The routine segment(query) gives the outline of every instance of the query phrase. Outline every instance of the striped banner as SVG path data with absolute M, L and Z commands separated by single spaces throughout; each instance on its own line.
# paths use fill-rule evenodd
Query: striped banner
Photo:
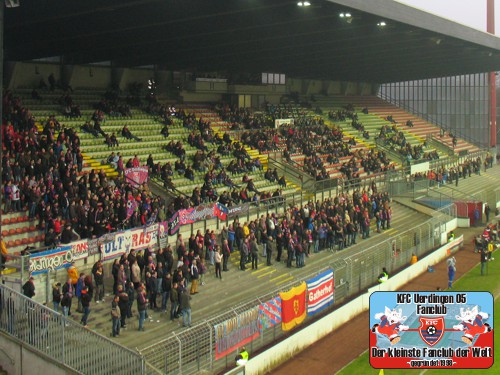
M 308 307 L 307 311 L 308 315 L 312 315 L 320 311 L 333 303 L 334 299 L 333 297 L 334 287 L 333 270 L 328 270 L 311 279 L 306 281 L 307 287 L 307 299 Z
M 264 303 L 259 306 L 259 323 L 261 333 L 265 329 L 267 329 L 281 323 L 282 319 L 281 318 L 281 298 L 278 296 Z

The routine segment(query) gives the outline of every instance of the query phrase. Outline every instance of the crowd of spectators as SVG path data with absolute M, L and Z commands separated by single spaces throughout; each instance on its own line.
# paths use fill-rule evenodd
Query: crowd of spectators
M 289 105 L 273 105 L 267 104 L 265 115 L 273 121 L 278 118 L 293 118 L 293 124 L 283 125 L 276 129 L 274 127 L 258 125 L 256 129 L 242 131 L 240 138 L 241 142 L 262 152 L 281 150 L 286 161 L 297 165 L 294 160 L 294 155 L 305 155 L 298 165 L 318 181 L 329 179 L 330 175 L 327 163 L 331 165 L 339 164 L 341 158 L 348 156 L 352 157 L 348 162 L 344 162 L 339 168 L 344 177 L 348 179 L 360 178 L 358 172 L 362 166 L 367 173 L 383 172 L 393 167 L 383 152 L 372 152 L 358 155 L 350 149 L 357 144 L 353 137 L 345 141 L 342 130 L 338 127 L 327 127 L 320 117 L 307 116 L 309 111 Z M 238 109 L 225 104 L 217 107 L 220 117 L 234 122 L 246 121 L 252 117 L 250 111 L 246 109 Z M 349 118 L 355 123 L 358 119 L 353 107 L 349 105 L 338 111 L 329 113 L 330 119 L 344 119 Z M 246 128 L 245 124 L 240 128 Z
M 229 249 L 229 254 L 236 250 L 240 251 L 242 261 L 240 265 L 241 269 L 245 269 L 245 264 L 250 261 L 253 240 L 262 248 L 263 255 L 268 256 L 267 252 L 272 252 L 268 259 L 272 256 L 278 262 L 284 261 L 290 268 L 294 260 L 297 267 L 305 266 L 304 258 L 325 249 L 332 249 L 336 247 L 340 250 L 355 244 L 359 236 L 363 239 L 370 237 L 370 225 L 373 220 L 376 224 L 377 231 L 390 228 L 392 213 L 390 205 L 390 198 L 387 193 L 378 193 L 373 185 L 371 190 L 357 189 L 353 191 L 352 195 L 342 194 L 334 198 L 315 202 L 310 201 L 306 205 L 289 207 L 283 215 L 268 214 L 249 222 L 242 222 L 237 218 L 226 228 L 224 226 L 220 234 L 221 246 L 228 245 Z M 197 249 L 193 249 L 195 256 Z M 202 257 L 206 254 L 200 253 Z
M 80 148 L 80 138 L 75 130 L 61 125 L 54 116 L 50 116 L 43 126 L 43 130 L 40 134 L 32 116 L 18 116 L 19 111 L 29 115 L 29 111 L 23 107 L 21 100 L 7 91 L 3 98 L 3 106 L 4 110 L 2 130 L 4 137 L 2 163 L 2 173 L 4 204 L 4 213 L 28 210 L 30 220 L 34 221 L 38 218 L 38 229 L 45 231 L 45 245 L 54 246 L 58 243 L 68 243 L 79 238 L 91 238 L 120 229 L 137 227 L 151 220 L 165 220 L 165 211 L 159 198 L 152 196 L 145 187 L 136 192 L 129 183 L 119 180 L 109 181 L 104 172 L 93 170 L 88 174 L 82 174 L 83 158 Z M 132 201 L 137 202 L 137 207 L 130 216 L 126 211 Z
M 411 181 L 416 181 L 429 180 L 433 186 L 435 184 L 438 186 L 455 183 L 457 187 L 460 179 L 465 179 L 472 176 L 473 174 L 480 175 L 482 164 L 485 170 L 492 167 L 492 160 L 491 156 L 488 156 L 483 163 L 480 157 L 467 159 L 462 163 L 458 165 L 450 167 L 441 166 L 441 167 L 424 172 L 416 173 L 410 176 Z

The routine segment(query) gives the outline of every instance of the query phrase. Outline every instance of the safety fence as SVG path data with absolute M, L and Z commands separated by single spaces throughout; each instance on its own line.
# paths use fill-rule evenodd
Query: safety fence
M 85 328 L 51 309 L 28 298 L 5 285 L 0 285 L 0 330 L 9 335 L 24 342 L 35 351 L 42 353 L 55 361 L 86 375 L 114 374 L 119 375 L 128 374 L 132 375 L 153 373 L 152 369 L 147 371 L 145 362 L 139 353 L 126 348 L 105 337 Z
M 409 264 L 412 256 L 422 257 L 442 244 L 447 232 L 447 223 L 456 217 L 456 205 L 450 205 L 435 212 L 434 216 L 424 223 L 367 248 L 338 251 L 327 257 L 322 265 L 271 292 L 234 307 L 228 307 L 226 312 L 203 321 L 179 333 L 173 333 L 168 337 L 149 346 L 139 349 L 148 364 L 168 374 L 196 374 L 203 370 L 213 374 L 233 366 L 236 353 L 235 349 L 221 358 L 217 359 L 217 336 L 221 331 L 216 328 L 228 321 L 243 321 L 254 311 L 283 292 L 329 270 L 333 270 L 334 278 L 334 304 L 324 310 L 325 313 L 331 311 L 343 300 L 366 289 L 374 284 L 384 266 L 391 274 Z M 259 332 L 249 341 L 245 341 L 243 336 L 232 342 L 236 349 L 240 343 L 244 343 L 251 354 L 286 336 L 289 332 L 282 329 L 281 324 L 265 325 L 259 319 L 255 324 L 259 326 Z M 315 320 L 316 316 L 307 316 L 305 320 L 306 324 Z

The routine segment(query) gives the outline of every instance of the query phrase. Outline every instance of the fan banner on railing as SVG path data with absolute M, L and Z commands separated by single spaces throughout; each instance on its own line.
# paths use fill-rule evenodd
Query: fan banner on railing
M 132 216 L 134 212 L 137 208 L 138 206 L 138 202 L 134 199 L 129 199 L 127 202 L 127 214 L 126 219 L 128 219 Z
M 87 258 L 89 255 L 88 241 L 89 240 L 86 239 L 74 242 L 70 244 L 72 252 L 73 260 L 77 260 Z
M 275 128 L 278 128 L 284 125 L 288 125 L 293 126 L 294 124 L 294 120 L 293 118 L 290 118 L 286 119 L 275 119 Z
M 280 295 L 282 302 L 282 329 L 285 331 L 289 330 L 302 323 L 306 317 L 306 290 L 307 286 L 304 281 L 302 284 L 298 286 L 293 288 L 287 292 L 281 292 Z
M 216 346 L 215 355 L 215 359 L 217 360 L 235 351 L 242 346 L 252 341 L 260 335 L 259 324 L 259 307 L 257 306 L 221 323 L 214 326 Z
M 261 332 L 266 329 L 270 328 L 282 322 L 281 315 L 281 297 L 277 296 L 266 302 L 262 303 L 259 307 L 259 323 Z
M 193 223 L 202 220 L 206 220 L 211 219 L 217 217 L 222 220 L 226 220 L 228 211 L 227 207 L 217 202 L 218 203 L 214 203 L 206 205 L 201 205 L 194 207 L 177 211 L 169 221 L 169 234 L 174 235 L 179 230 L 180 226 Z
M 128 181 L 136 188 L 140 186 L 144 183 L 148 181 L 149 172 L 148 167 L 133 167 L 131 168 L 127 168 L 124 170 L 124 174 Z
M 232 218 L 236 216 L 244 215 L 245 214 L 249 211 L 250 205 L 251 204 L 245 203 L 243 204 L 236 205 L 234 206 L 228 207 L 227 218 Z
M 154 225 L 147 226 L 140 228 L 133 229 L 128 232 L 131 237 L 131 248 L 137 250 L 148 248 L 148 247 L 152 250 L 157 249 L 158 245 L 158 232 L 159 224 L 152 224 Z
M 169 221 L 166 221 L 158 223 L 158 232 L 159 246 L 163 248 L 167 246 L 168 244 Z
M 375 292 L 370 295 L 369 350 L 371 367 L 385 369 L 392 368 L 425 370 L 426 369 L 485 369 L 493 366 L 494 336 L 493 295 L 488 292 L 409 292 Z
M 102 260 L 107 260 L 112 259 L 118 257 L 127 252 L 133 247 L 131 247 L 132 243 L 130 234 L 127 230 L 127 232 L 116 232 L 114 238 L 110 241 L 106 243 L 101 243 Z
M 30 255 L 29 263 L 30 262 L 29 270 L 32 275 L 35 275 L 45 273 L 49 271 L 54 271 L 62 268 L 66 268 L 70 266 L 73 260 L 72 247 L 68 245 L 51 250 L 41 252 Z
M 311 279 L 306 280 L 307 288 L 307 315 L 313 315 L 332 304 L 334 300 L 334 279 L 333 270 L 328 270 Z
M 108 243 L 114 240 L 115 234 L 116 233 L 107 233 L 96 239 L 89 239 L 88 242 L 88 254 L 90 255 L 94 255 L 100 253 L 101 253 L 100 246 L 106 243 Z

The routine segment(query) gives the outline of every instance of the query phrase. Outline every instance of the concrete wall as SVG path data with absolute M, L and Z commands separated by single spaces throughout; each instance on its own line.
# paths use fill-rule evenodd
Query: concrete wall
M 34 62 L 9 62 L 5 64 L 9 67 L 5 70 L 6 76 L 6 85 L 10 88 L 33 88 L 38 87 L 39 83 L 42 78 L 48 86 L 48 76 L 52 73 L 58 82 L 60 79 L 61 69 L 59 64 Z
M 118 83 L 120 89 L 125 90 L 128 88 L 129 84 L 137 82 L 142 84 L 143 89 L 147 89 L 147 83 L 149 79 L 153 78 L 157 81 L 155 73 L 152 69 L 134 69 L 128 68 L 122 70 L 122 74 Z M 162 75 L 162 78 L 167 78 Z
M 216 102 L 221 101 L 223 95 L 215 93 L 199 94 L 191 92 L 186 91 L 182 91 L 181 94 L 182 99 L 183 98 L 184 102 L 196 102 L 201 103 L 212 102 Z
M 79 373 L 71 369 L 55 363 L 49 358 L 39 353 L 33 351 L 18 341 L 0 333 L 0 364 L 4 370 L 10 375 L 64 375 L 77 374 Z
M 386 282 L 371 288 L 365 293 L 354 300 L 340 307 L 335 311 L 281 342 L 275 345 L 266 351 L 251 358 L 245 367 L 246 375 L 262 374 L 267 372 L 293 357 L 293 356 L 332 332 L 353 317 L 367 311 L 369 307 L 369 298 L 372 293 L 378 291 L 394 291 L 401 287 L 419 275 L 427 271 L 428 266 L 434 265 L 449 256 L 450 252 L 455 251 L 463 244 L 463 236 L 461 236 L 452 243 L 448 243 L 403 271 L 393 276 Z
M 99 66 L 92 66 L 74 66 L 69 82 L 69 83 L 73 89 L 84 88 L 95 88 L 104 90 L 110 87 L 111 83 L 111 67 Z

